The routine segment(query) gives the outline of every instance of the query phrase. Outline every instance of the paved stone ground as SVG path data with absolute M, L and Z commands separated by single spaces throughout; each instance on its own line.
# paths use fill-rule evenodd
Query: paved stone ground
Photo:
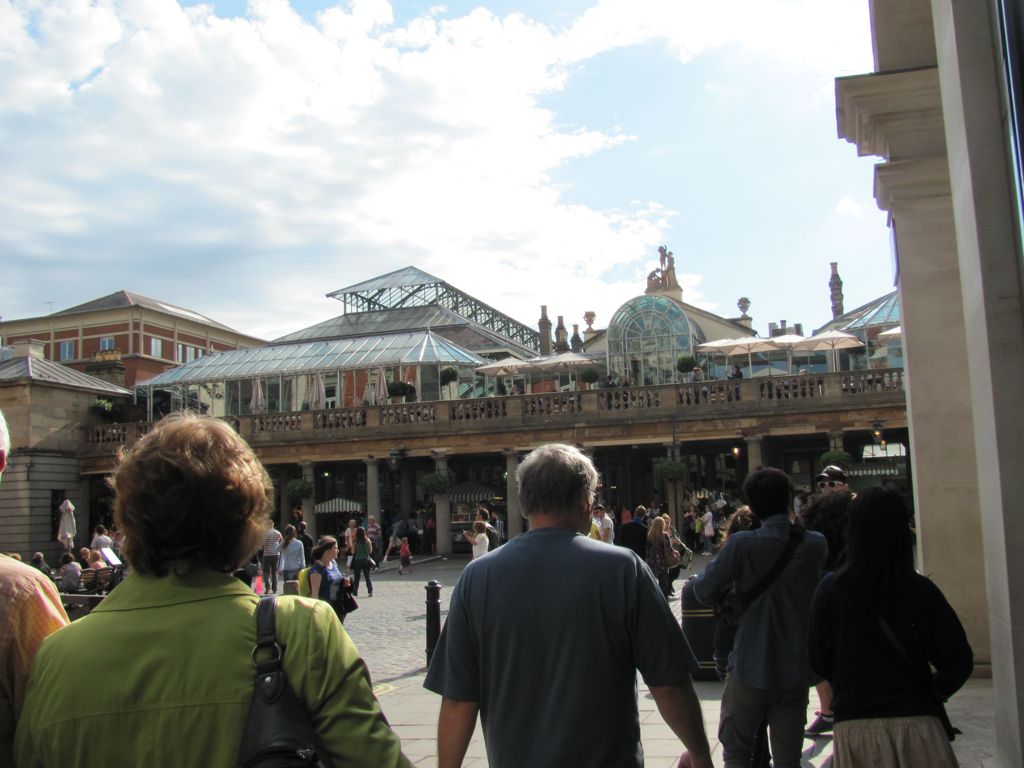
M 364 586 L 360 590 L 360 609 L 346 618 L 346 628 L 368 664 L 383 711 L 402 740 L 404 753 L 417 765 L 436 766 L 436 724 L 440 698 L 422 688 L 425 666 L 425 584 L 433 578 L 441 583 L 442 622 L 454 587 L 468 557 L 420 561 L 411 575 L 399 576 L 390 563 L 373 575 L 375 597 L 367 598 Z M 953 744 L 962 768 L 982 768 L 983 762 L 993 756 L 994 722 L 991 680 L 972 680 L 949 702 L 950 719 L 964 732 Z M 647 767 L 668 768 L 677 764 L 681 744 L 659 716 L 655 704 L 641 681 L 638 701 Z M 715 737 L 720 713 L 721 683 L 700 681 L 696 685 L 716 766 L 722 766 L 721 748 Z M 824 768 L 831 765 L 831 739 L 804 740 L 803 768 Z M 473 768 L 486 768 L 487 762 L 481 730 L 478 726 L 463 765 Z M 812 689 L 808 718 L 812 718 L 818 701 Z M 693 569 L 701 569 L 709 558 L 696 557 Z M 679 618 L 679 600 L 673 600 L 673 610 Z

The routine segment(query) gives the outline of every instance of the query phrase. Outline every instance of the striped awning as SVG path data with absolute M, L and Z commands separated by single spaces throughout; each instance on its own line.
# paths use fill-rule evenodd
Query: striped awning
M 450 492 L 450 501 L 458 503 L 468 503 L 489 500 L 498 495 L 495 489 L 482 483 L 475 481 L 468 481 L 455 486 Z
M 362 506 L 359 502 L 349 499 L 339 497 L 316 504 L 314 508 L 315 513 L 359 512 L 362 512 Z

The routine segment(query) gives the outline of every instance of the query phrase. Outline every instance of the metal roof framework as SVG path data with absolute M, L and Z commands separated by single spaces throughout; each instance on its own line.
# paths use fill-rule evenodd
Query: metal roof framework
M 327 294 L 343 303 L 346 312 L 369 312 L 402 308 L 438 305 L 532 350 L 539 350 L 540 333 L 437 278 L 412 266 Z

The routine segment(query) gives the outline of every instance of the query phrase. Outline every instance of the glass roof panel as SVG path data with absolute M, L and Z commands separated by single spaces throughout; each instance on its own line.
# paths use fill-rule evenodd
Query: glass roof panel
M 423 362 L 462 364 L 474 366 L 483 365 L 488 361 L 451 342 L 424 331 L 383 336 L 350 338 L 331 341 L 314 341 L 211 353 L 193 362 L 164 372 L 140 385 L 160 387 L 178 384 L 191 384 L 254 377 L 271 374 L 300 373 L 394 365 L 420 361 L 421 350 L 430 350 L 424 354 Z

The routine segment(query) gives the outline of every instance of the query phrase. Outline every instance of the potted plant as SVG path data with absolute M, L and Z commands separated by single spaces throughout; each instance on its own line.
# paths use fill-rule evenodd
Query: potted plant
M 821 455 L 818 466 L 822 469 L 827 466 L 834 465 L 846 470 L 853 464 L 853 459 L 851 455 L 843 450 L 830 450 Z
M 399 402 L 408 402 L 410 398 L 415 399 L 416 389 L 414 385 L 401 381 L 389 382 L 387 386 L 388 396 Z
M 600 378 L 600 372 L 595 368 L 584 368 L 579 374 L 579 380 L 587 384 L 587 388 L 590 389 Z
M 685 479 L 688 467 L 683 462 L 672 458 L 664 457 L 655 459 L 653 467 L 654 482 L 659 485 L 667 481 Z
M 292 507 L 301 506 L 303 498 L 304 499 L 313 497 L 314 490 L 312 484 L 305 479 L 297 478 L 289 481 L 286 485 L 285 492 L 292 506 Z
M 694 369 L 698 367 L 697 361 L 693 356 L 684 354 L 678 357 L 676 367 L 678 372 L 685 375 L 684 376 L 689 380 Z
M 446 386 L 457 381 L 459 377 L 458 370 L 452 367 L 446 367 L 440 371 L 440 386 Z
M 432 472 L 421 477 L 418 484 L 425 494 L 432 496 L 447 493 L 453 485 L 452 478 L 448 473 L 440 472 Z

